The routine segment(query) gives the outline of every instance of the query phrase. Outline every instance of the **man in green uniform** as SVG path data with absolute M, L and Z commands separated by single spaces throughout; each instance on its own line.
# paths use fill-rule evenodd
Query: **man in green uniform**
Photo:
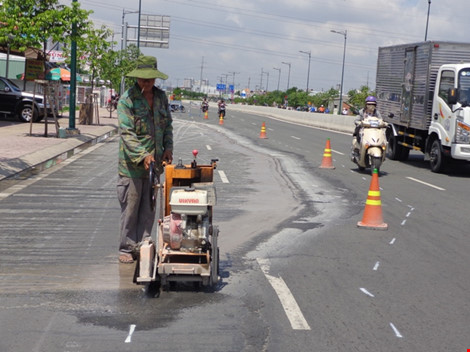
M 137 60 L 135 69 L 126 75 L 129 77 L 134 77 L 138 82 L 123 94 L 119 101 L 117 110 L 120 132 L 118 173 L 119 177 L 117 188 L 118 198 L 121 206 L 120 229 L 119 262 L 124 263 L 132 263 L 135 259 L 134 254 L 137 246 L 144 237 L 150 236 L 155 218 L 155 211 L 150 208 L 149 175 L 150 162 L 154 161 L 157 174 L 161 174 L 163 162 L 172 163 L 173 139 L 172 119 L 167 98 L 162 90 L 154 86 L 156 77 L 166 80 L 168 76 L 157 69 L 157 61 L 155 57 L 147 56 L 141 56 Z

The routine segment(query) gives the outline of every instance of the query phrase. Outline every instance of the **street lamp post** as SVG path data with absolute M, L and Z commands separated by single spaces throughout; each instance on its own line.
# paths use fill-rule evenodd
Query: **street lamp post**
M 339 34 L 344 36 L 344 42 L 343 55 L 342 70 L 341 83 L 340 92 L 339 103 L 338 110 L 340 114 L 342 110 L 343 85 L 344 77 L 345 58 L 346 50 L 347 34 L 347 30 L 341 31 L 331 30 L 332 34 L 333 33 Z
M 280 80 L 281 72 L 281 68 L 277 68 L 275 67 L 272 69 L 277 70 L 279 71 L 278 80 L 277 91 L 279 91 Z
M 311 55 L 311 51 L 305 52 L 307 51 L 298 51 L 301 53 L 307 54 L 309 58 L 308 63 L 308 69 L 307 80 L 306 91 L 308 95 L 309 93 L 309 81 L 310 67 Z
M 428 28 L 429 20 L 430 10 L 431 0 L 428 0 L 428 6 L 427 19 L 426 23 L 425 38 L 424 40 L 427 41 Z
M 289 66 L 288 76 L 287 87 L 287 91 L 289 88 L 290 79 L 291 63 L 283 62 L 281 63 Z

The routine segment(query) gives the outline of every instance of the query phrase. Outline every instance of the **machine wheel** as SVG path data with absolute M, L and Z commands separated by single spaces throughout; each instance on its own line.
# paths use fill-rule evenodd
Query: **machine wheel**
M 159 296 L 160 292 L 160 283 L 156 281 L 151 281 L 153 282 L 146 283 L 144 289 L 145 296 L 148 298 L 154 298 Z
M 437 173 L 441 172 L 445 168 L 446 162 L 446 161 L 445 157 L 441 151 L 441 144 L 439 140 L 435 139 L 432 143 L 430 153 L 430 163 L 431 171 Z

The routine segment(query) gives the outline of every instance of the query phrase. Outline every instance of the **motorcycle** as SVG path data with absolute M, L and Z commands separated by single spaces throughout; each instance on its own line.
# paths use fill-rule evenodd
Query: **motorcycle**
M 224 103 L 223 103 L 219 105 L 218 110 L 219 117 L 222 119 L 226 118 L 225 117 L 226 110 L 225 105 Z
M 366 115 L 362 121 L 356 120 L 356 126 L 360 127 L 358 134 L 358 136 L 353 137 L 353 140 L 351 154 L 351 159 L 358 167 L 362 171 L 366 168 L 370 168 L 372 174 L 375 168 L 380 175 L 380 168 L 385 159 L 387 142 L 386 131 L 388 123 L 376 116 Z
M 107 108 L 108 111 L 111 112 L 117 109 L 117 105 L 119 100 L 119 96 L 117 95 L 112 95 L 110 99 L 108 99 L 106 108 Z

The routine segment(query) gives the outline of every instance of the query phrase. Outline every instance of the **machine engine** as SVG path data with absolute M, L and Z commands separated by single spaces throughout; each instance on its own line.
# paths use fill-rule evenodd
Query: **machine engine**
M 210 237 L 212 234 L 212 226 L 211 222 L 212 212 L 212 207 L 215 203 L 215 189 L 211 182 L 210 184 L 194 184 L 189 187 L 176 187 L 172 188 L 170 196 L 170 202 L 171 210 L 170 215 L 164 217 L 163 222 L 163 241 L 169 244 L 172 250 L 179 250 L 184 252 L 199 253 L 207 251 L 210 247 Z

